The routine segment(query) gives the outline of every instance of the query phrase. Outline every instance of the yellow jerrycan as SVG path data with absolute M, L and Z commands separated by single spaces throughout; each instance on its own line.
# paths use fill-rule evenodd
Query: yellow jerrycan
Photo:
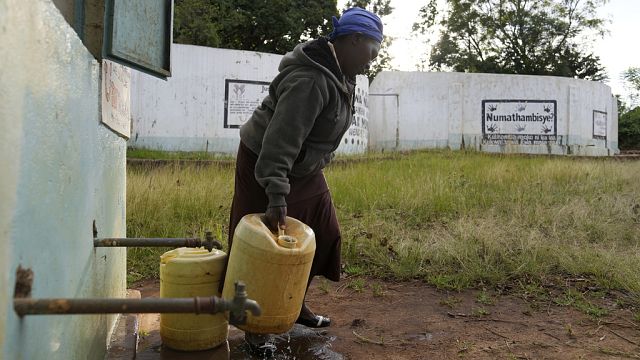
M 219 287 L 226 259 L 226 254 L 218 250 L 209 251 L 203 248 L 179 248 L 166 252 L 161 256 L 160 273 L 160 298 L 189 297 L 201 297 L 220 296 Z M 160 314 L 160 333 L 163 344 L 176 350 L 193 351 L 211 349 L 225 342 L 228 335 L 228 323 L 223 313 L 213 315 L 207 314 Z
M 250 214 L 243 217 L 236 228 L 233 239 L 233 244 L 229 257 L 222 298 L 229 300 L 234 297 L 234 283 L 241 280 L 245 283 L 248 297 L 258 302 L 262 310 L 262 315 L 255 317 L 249 313 L 246 324 L 237 327 L 247 332 L 258 334 L 278 334 L 286 332 L 293 327 L 301 309 L 316 247 L 315 235 L 311 228 L 298 220 L 290 217 L 286 217 L 286 235 L 273 234 L 261 220 L 262 214 Z

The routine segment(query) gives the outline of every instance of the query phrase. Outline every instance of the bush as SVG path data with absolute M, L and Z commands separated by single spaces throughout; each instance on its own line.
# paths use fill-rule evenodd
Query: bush
M 640 149 L 640 106 L 635 108 L 622 114 L 619 119 L 619 146 L 621 150 L 636 149 Z

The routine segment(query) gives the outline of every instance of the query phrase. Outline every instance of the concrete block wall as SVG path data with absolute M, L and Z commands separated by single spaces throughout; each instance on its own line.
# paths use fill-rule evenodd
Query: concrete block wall
M 369 90 L 369 149 L 375 151 L 432 148 L 470 148 L 489 152 L 573 154 L 595 156 L 613 155 L 618 152 L 617 125 L 617 106 L 610 88 L 603 83 L 559 77 L 488 74 L 404 72 L 382 72 L 373 81 Z M 555 117 L 553 125 L 537 122 L 521 123 L 522 135 L 530 135 L 528 140 L 523 140 L 522 136 L 506 136 L 498 140 L 490 137 L 490 129 L 500 133 L 500 126 L 506 133 L 515 133 L 516 123 L 500 122 L 493 128 L 489 122 L 483 122 L 483 116 L 492 111 L 492 106 L 497 114 L 542 115 L 551 115 Z M 606 137 L 594 136 L 594 115 L 607 123 L 600 131 L 606 131 Z M 554 136 L 549 138 L 544 131 Z
M 188 45 L 172 44 L 172 77 L 165 81 L 132 70 L 131 106 L 132 132 L 129 147 L 169 151 L 204 151 L 224 154 L 235 155 L 239 142 L 239 125 L 243 124 L 267 94 L 270 81 L 278 74 L 278 68 L 282 55 L 225 49 L 220 49 Z M 337 151 L 343 153 L 363 153 L 367 146 L 367 108 L 368 78 L 358 75 L 356 94 L 356 113 L 353 125 L 347 132 Z

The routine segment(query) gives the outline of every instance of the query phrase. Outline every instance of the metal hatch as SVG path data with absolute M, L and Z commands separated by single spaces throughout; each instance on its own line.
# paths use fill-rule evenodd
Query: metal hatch
M 165 79 L 171 75 L 170 60 L 170 52 L 172 37 L 173 0 L 105 0 L 105 10 L 104 57 L 143 72 Z

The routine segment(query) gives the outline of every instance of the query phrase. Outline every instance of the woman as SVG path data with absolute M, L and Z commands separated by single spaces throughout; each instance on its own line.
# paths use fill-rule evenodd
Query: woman
M 279 73 L 270 84 L 269 93 L 247 122 L 240 129 L 241 141 L 237 156 L 235 186 L 229 226 L 229 248 L 236 226 L 245 214 L 265 212 L 265 222 L 273 231 L 284 227 L 285 216 L 291 216 L 310 226 L 316 234 L 316 250 L 309 280 L 319 274 L 334 282 L 340 279 L 340 252 L 341 234 L 329 191 L 322 170 L 329 162 L 351 122 L 353 111 L 355 76 L 365 72 L 378 54 L 383 36 L 381 22 L 378 16 L 362 8 L 352 8 L 345 11 L 340 19 L 333 18 L 334 31 L 328 37 L 310 41 L 297 46 L 283 57 L 279 67 Z M 330 326 L 330 318 L 314 314 L 304 303 L 297 323 L 312 327 Z

